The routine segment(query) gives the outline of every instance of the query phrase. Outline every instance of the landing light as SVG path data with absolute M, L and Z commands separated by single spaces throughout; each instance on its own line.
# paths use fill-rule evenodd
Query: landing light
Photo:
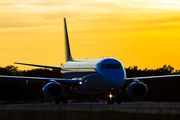
M 79 84 L 82 84 L 82 82 L 79 82 Z
M 112 98 L 114 96 L 110 94 L 109 97 Z

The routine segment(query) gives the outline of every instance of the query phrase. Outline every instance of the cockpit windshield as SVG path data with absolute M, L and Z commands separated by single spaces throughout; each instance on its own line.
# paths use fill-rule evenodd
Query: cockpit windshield
M 105 65 L 106 64 L 102 64 L 101 67 L 101 69 L 104 69 Z
M 102 64 L 101 67 L 101 69 L 122 69 L 122 66 L 119 64 Z

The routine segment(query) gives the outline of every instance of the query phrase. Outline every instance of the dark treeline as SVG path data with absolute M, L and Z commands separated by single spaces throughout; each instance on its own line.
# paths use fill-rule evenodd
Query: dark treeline
M 143 100 L 150 101 L 157 101 L 168 102 L 172 101 L 176 102 L 180 101 L 180 82 L 180 78 L 167 79 L 168 78 L 164 79 L 157 79 L 141 81 L 148 85 L 148 94 L 146 98 Z M 137 77 L 152 76 L 165 75 L 180 74 L 180 70 L 175 70 L 172 66 L 168 65 L 164 65 L 163 67 L 155 69 L 138 69 L 138 67 L 136 66 L 126 68 L 127 77 Z M 123 93 L 122 91 L 124 101 L 132 101 L 127 96 L 125 91 L 127 86 L 126 84 L 122 89 L 123 89 Z
M 173 70 L 175 69 L 171 66 L 169 65 L 165 65 L 161 68 L 153 69 L 146 69 L 148 68 L 142 69 L 138 69 L 138 67 L 136 66 L 131 67 L 133 66 L 131 66 L 127 68 L 124 69 L 126 69 L 127 77 L 138 77 L 149 76 L 153 76 L 164 75 L 179 74 L 180 72 L 180 70 Z
M 9 80 L 5 79 L 0 82 L 0 100 L 34 100 L 43 99 L 42 90 L 43 86 L 47 83 L 37 82 L 33 82 L 30 84 L 26 84 L 26 82 L 25 81 L 13 80 Z M 179 87 L 180 83 L 179 79 L 175 78 L 177 79 L 168 80 L 164 79 L 148 81 L 144 81 L 145 85 L 146 83 L 149 89 L 149 92 L 147 96 L 144 100 L 152 101 L 180 101 L 180 97 L 179 92 L 180 94 L 180 89 Z M 61 71 L 42 68 L 29 70 L 19 70 L 18 67 L 12 66 L 14 65 L 10 65 L 5 67 L 0 67 L 0 75 L 26 76 L 37 77 L 44 77 L 61 78 L 62 76 Z M 140 69 L 136 66 L 125 68 L 126 69 L 127 77 L 138 77 L 149 76 L 164 75 L 179 74 L 180 70 L 174 70 L 173 66 L 168 65 L 164 65 L 163 67 L 155 69 Z M 125 101 L 131 101 L 127 96 L 125 91 L 127 84 L 122 88 L 122 100 Z M 65 92 L 66 90 L 69 97 L 72 93 L 74 95 L 77 93 L 73 93 L 68 90 L 70 89 L 65 88 Z M 78 93 L 77 96 L 79 96 Z
M 26 84 L 26 81 L 17 80 L 13 80 L 3 79 L 2 80 L 0 83 L 0 100 L 20 100 L 43 99 L 42 90 L 42 89 L 45 84 L 46 83 L 38 82 L 31 82 L 30 84 Z M 60 78 L 61 78 L 61 71 L 57 70 L 52 70 L 43 68 L 38 69 L 26 70 L 18 70 L 18 67 L 12 66 L 14 65 L 10 65 L 5 67 L 0 67 L 0 75 L 4 75 L 21 76 L 39 77 Z

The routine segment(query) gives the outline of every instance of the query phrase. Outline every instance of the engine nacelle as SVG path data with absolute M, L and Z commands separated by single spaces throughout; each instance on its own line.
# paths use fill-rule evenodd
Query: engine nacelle
M 126 90 L 128 97 L 134 100 L 139 100 L 144 98 L 144 96 L 145 98 L 148 93 L 148 89 L 147 85 L 143 83 L 138 80 L 135 80 L 137 81 L 133 82 L 127 86 Z
M 64 89 L 62 85 L 61 84 L 54 81 L 52 82 L 51 82 L 45 85 L 42 90 L 43 90 L 43 93 L 44 97 L 50 100 L 56 100 L 60 98 L 63 94 L 64 93 Z

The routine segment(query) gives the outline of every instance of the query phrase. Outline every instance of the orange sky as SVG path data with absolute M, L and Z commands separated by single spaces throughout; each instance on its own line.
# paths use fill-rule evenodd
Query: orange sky
M 65 61 L 64 54 L 64 43 L 63 18 L 66 16 L 72 54 L 74 59 L 109 57 L 113 57 L 119 59 L 125 67 L 136 65 L 141 69 L 148 68 L 154 68 L 161 67 L 165 64 L 173 66 L 176 69 L 180 69 L 180 47 L 180 1 L 170 0 L 75 0 L 16 0 L 7 0 L 5 1 L 0 1 L 0 53 L 1 57 L 0 62 L 0 66 L 4 67 L 8 65 L 12 65 L 14 61 L 20 62 L 58 66 Z M 31 69 L 32 67 L 21 66 L 15 65 L 22 69 Z

